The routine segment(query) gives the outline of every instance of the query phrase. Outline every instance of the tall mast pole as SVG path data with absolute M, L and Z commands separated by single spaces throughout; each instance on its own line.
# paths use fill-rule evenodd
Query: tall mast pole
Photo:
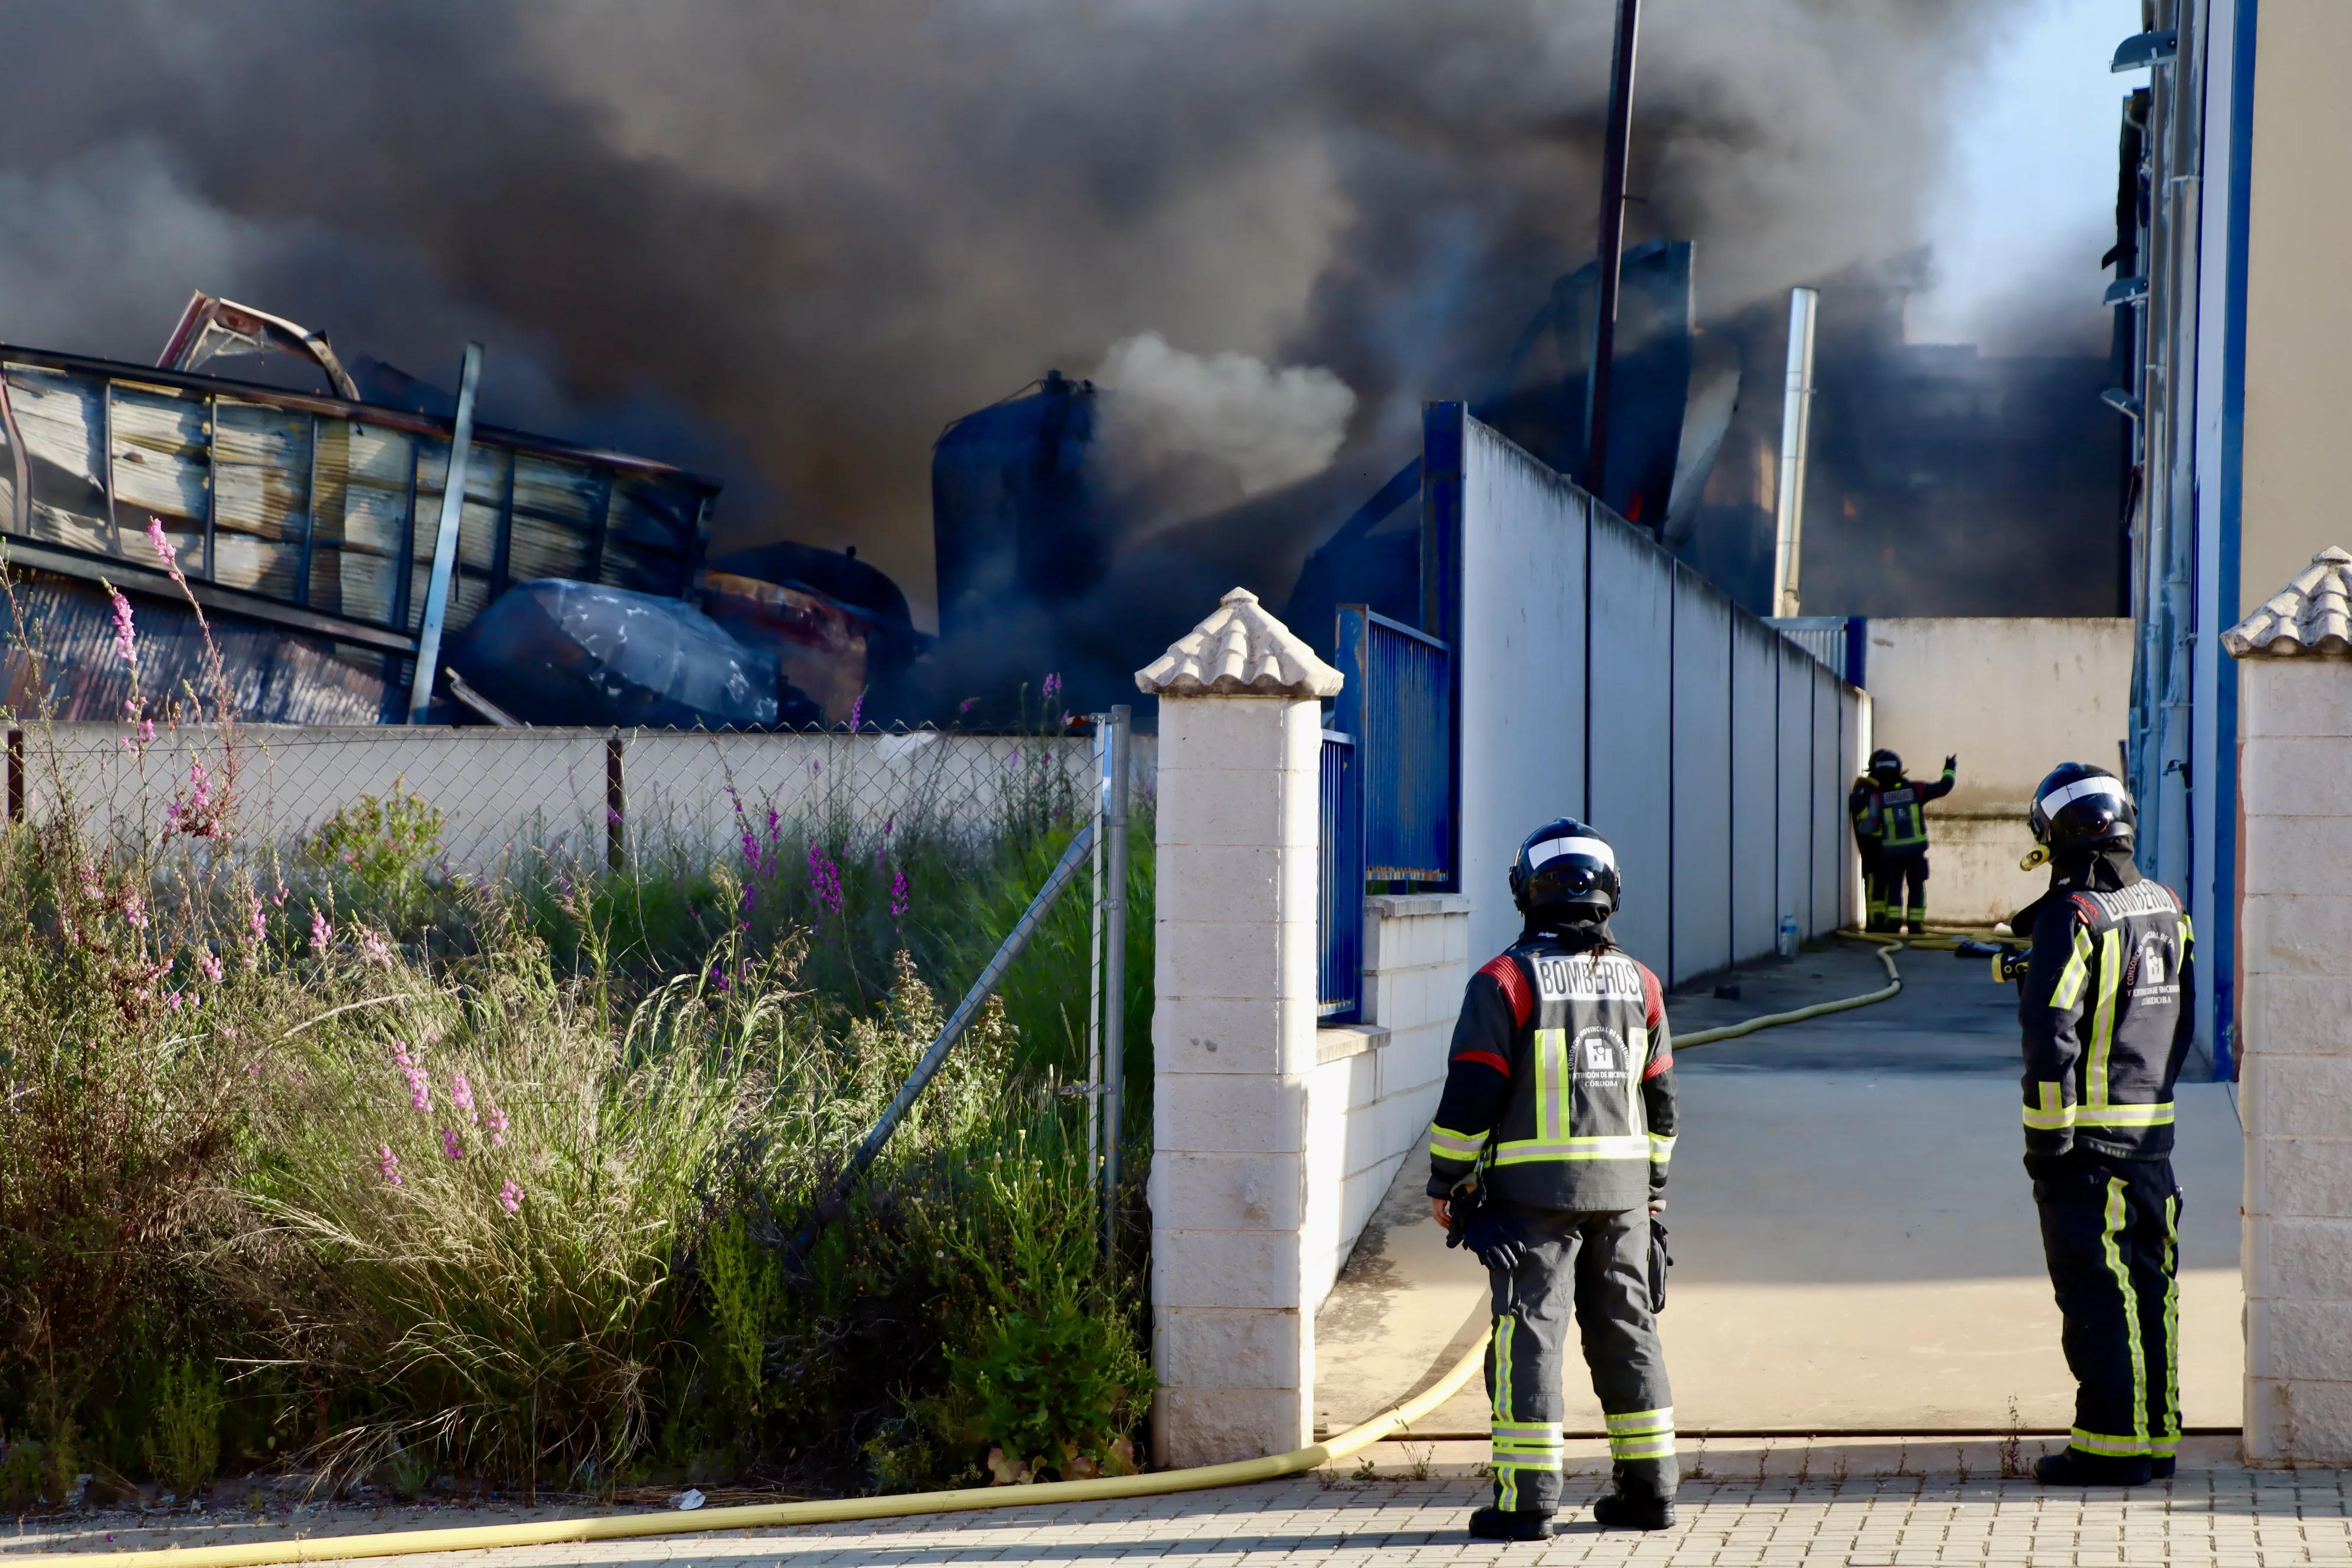
M 1603 153 L 1602 187 L 1597 254 L 1599 279 L 1598 302 L 1587 388 L 1584 489 L 1597 500 L 1605 500 L 1610 394 L 1620 290 L 1631 115 L 1639 23 L 1639 0 L 1619 0 L 1612 55 L 1611 99 Z

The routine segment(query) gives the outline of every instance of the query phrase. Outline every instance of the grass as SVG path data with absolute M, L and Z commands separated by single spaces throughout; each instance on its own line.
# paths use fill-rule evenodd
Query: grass
M 54 1505 L 86 1469 L 107 1489 L 151 1474 L 184 1494 L 215 1468 L 287 1461 L 401 1490 L 445 1471 L 503 1485 L 595 1491 L 645 1478 L 713 1480 L 785 1473 L 853 1489 L 1113 1470 L 1136 1462 L 1133 1435 L 1150 1391 L 1139 1292 L 1143 1095 L 1131 1097 L 1120 1255 L 1103 1260 L 1079 1101 L 1062 1090 L 1084 1072 L 1088 904 L 1067 897 L 797 1278 L 779 1263 L 779 1243 L 803 1218 L 1069 837 L 1068 801 L 1031 790 L 985 835 L 914 821 L 869 836 L 741 807 L 745 836 L 716 856 L 673 850 L 614 869 L 551 865 L 496 883 L 437 876 L 440 804 L 407 796 L 357 802 L 296 851 L 241 848 L 234 715 L 191 691 L 151 720 L 218 725 L 160 831 L 95 820 L 73 803 L 0 835 L 0 1502 Z M 1150 861 L 1147 816 L 1130 871 L 1129 1081 L 1148 1086 Z M 43 767 L 44 728 L 30 715 L 29 763 Z

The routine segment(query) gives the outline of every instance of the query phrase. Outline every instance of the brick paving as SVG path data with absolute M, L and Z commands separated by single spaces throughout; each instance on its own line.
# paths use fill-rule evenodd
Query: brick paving
M 1473 1443 L 1382 1444 L 1361 1462 L 1279 1482 L 1165 1498 L 958 1514 L 820 1527 L 375 1560 L 400 1568 L 558 1568 L 589 1564 L 660 1564 L 667 1568 L 859 1568 L 957 1563 L 1073 1564 L 1127 1558 L 1213 1568 L 1279 1562 L 1712 1565 L 1844 1564 L 1871 1568 L 1995 1565 L 2219 1564 L 2352 1563 L 2352 1471 L 2250 1471 L 2233 1462 L 2231 1439 L 2190 1439 L 2176 1479 L 2134 1489 L 2051 1490 L 2000 1474 L 2004 1456 L 1996 1443 L 1912 1440 L 1687 1443 L 1679 1525 L 1657 1535 L 1598 1531 L 1586 1510 L 1607 1465 L 1597 1442 L 1571 1447 L 1569 1495 L 1580 1522 L 1548 1543 L 1472 1542 L 1461 1524 L 1486 1492 Z M 224 1521 L 105 1532 L 68 1521 L 0 1543 L 0 1556 L 29 1563 L 60 1551 L 98 1553 L 170 1542 L 190 1546 L 290 1531 Z M 310 1521 L 317 1533 L 498 1521 L 495 1509 L 430 1520 L 340 1510 Z M 2029 1439 L 2006 1458 L 2028 1463 L 2045 1445 Z

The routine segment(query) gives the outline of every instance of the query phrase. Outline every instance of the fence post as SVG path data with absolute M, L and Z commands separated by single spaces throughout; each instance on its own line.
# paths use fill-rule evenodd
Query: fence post
M 6 762 L 5 765 L 6 820 L 13 822 L 24 820 L 26 813 L 26 794 L 24 733 L 21 729 L 12 728 L 5 732 Z
M 1188 1466 L 1287 1451 L 1311 1440 L 1314 1330 L 1306 1230 L 1309 1077 L 1316 1069 L 1320 700 L 1339 691 L 1340 675 L 1239 588 L 1207 619 L 1136 678 L 1139 689 L 1160 699 L 1156 904 L 1151 1289 L 1155 1369 L 1161 1387 L 1152 1415 L 1153 1458 L 1160 1465 Z
M 624 766 L 624 742 L 621 731 L 616 729 L 609 733 L 606 742 L 606 855 L 608 868 L 616 873 L 625 865 L 625 827 L 626 807 Z
M 1105 858 L 1108 879 L 1104 900 L 1104 952 L 1103 1076 L 1100 1081 L 1104 1117 L 1104 1247 L 1107 1259 L 1116 1261 L 1120 1141 L 1122 1132 L 1125 977 L 1126 962 L 1130 707 L 1119 704 L 1110 709 L 1109 773 Z

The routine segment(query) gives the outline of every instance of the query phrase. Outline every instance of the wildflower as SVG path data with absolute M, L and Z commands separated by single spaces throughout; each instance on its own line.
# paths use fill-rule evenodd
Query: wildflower
M 134 929 L 144 930 L 148 923 L 148 916 L 143 900 L 136 891 L 125 895 L 123 912 L 126 921 Z
M 499 1203 L 509 1215 L 518 1215 L 525 1195 L 524 1190 L 509 1178 L 503 1182 L 499 1196 Z
M 403 1185 L 403 1179 L 398 1171 L 398 1159 L 387 1144 L 380 1144 L 378 1164 L 382 1175 L 388 1184 L 396 1187 Z
M 977 698 L 966 698 L 959 706 L 957 710 L 960 717 L 968 713 L 977 701 Z
M 168 1009 L 175 1012 L 181 1010 L 186 1003 L 186 998 L 184 993 L 176 988 L 168 993 L 165 998 L 165 1005 Z
M 720 963 L 714 962 L 709 970 L 708 977 L 715 990 L 724 994 L 730 989 Z
M 895 874 L 891 889 L 890 912 L 895 920 L 902 918 L 911 907 L 910 886 L 905 869 L 899 868 Z
M 176 563 L 176 552 L 165 534 L 160 521 L 151 516 L 147 527 L 147 535 L 150 542 L 167 571 L 176 577 L 180 574 Z
M 844 908 L 844 892 L 838 866 L 816 844 L 813 843 L 808 847 L 808 879 L 811 889 L 820 903 L 833 914 L 839 915 Z
M 431 1100 L 431 1083 L 422 1068 L 412 1065 L 404 1069 L 410 1087 L 412 1108 L 420 1111 L 429 1111 Z
M 253 941 L 258 942 L 264 940 L 267 934 L 267 921 L 263 904 L 257 896 L 247 893 L 248 905 L 247 926 Z
M 510 1124 L 508 1115 L 502 1109 L 493 1104 L 488 1107 L 487 1121 L 493 1147 L 503 1147 L 506 1133 Z
M 810 764 L 810 772 L 812 778 L 817 777 L 821 768 L 821 762 L 812 761 Z
M 359 942 L 363 955 L 371 962 L 386 968 L 391 967 L 392 960 L 389 947 L 383 935 L 373 929 L 362 928 Z
M 155 736 L 155 729 L 152 720 L 142 717 L 136 725 L 136 734 L 141 746 L 152 744 Z
M 853 702 L 849 723 L 849 728 L 854 734 L 861 728 L 863 705 L 865 700 L 863 691 Z
M 116 655 L 127 665 L 135 668 L 138 662 L 138 655 L 131 607 L 124 595 L 108 584 L 107 589 L 111 602 Z M 131 709 L 135 717 L 135 700 L 126 699 L 126 707 Z
M 1044 704 L 1050 708 L 1063 687 L 1063 682 L 1058 673 L 1048 672 L 1045 677 L 1042 685 L 1042 700 Z
M 196 964 L 208 982 L 215 984 L 220 984 L 224 974 L 223 965 L 217 955 L 208 949 L 199 950 L 196 958 Z
M 449 1160 L 456 1161 L 463 1158 L 463 1152 L 457 1133 L 453 1129 L 442 1128 L 440 1134 L 445 1153 Z
M 478 1124 L 479 1119 L 476 1110 L 475 1101 L 467 1075 L 461 1070 L 453 1074 L 451 1100 L 457 1110 L 466 1116 L 469 1121 Z
M 332 943 L 333 936 L 333 927 L 320 911 L 314 909 L 311 915 L 310 938 L 313 949 L 322 952 Z

